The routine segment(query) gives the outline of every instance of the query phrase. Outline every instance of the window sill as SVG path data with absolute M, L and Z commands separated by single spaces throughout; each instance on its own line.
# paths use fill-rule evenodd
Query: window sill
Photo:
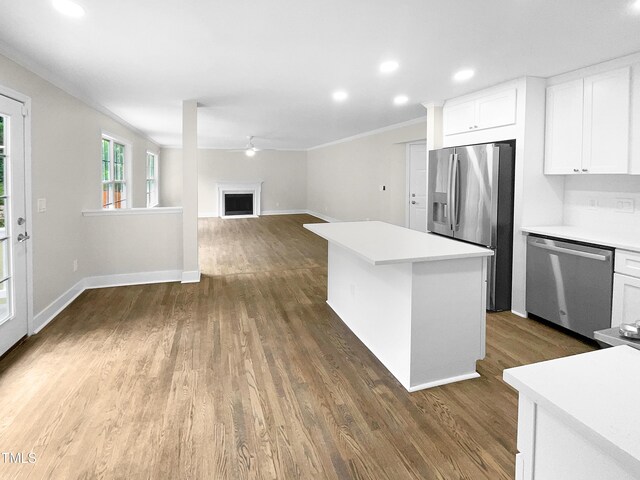
M 182 214 L 182 207 L 154 207 L 152 208 L 135 208 L 113 209 L 102 209 L 92 210 L 90 209 L 81 211 L 83 216 L 109 216 L 132 215 L 145 215 L 168 214 Z

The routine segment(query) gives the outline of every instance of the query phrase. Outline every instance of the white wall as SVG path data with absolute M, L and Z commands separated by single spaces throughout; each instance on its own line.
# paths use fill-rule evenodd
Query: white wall
M 84 277 L 113 271 L 113 256 L 104 256 L 104 245 L 120 241 L 118 265 L 130 272 L 141 271 L 152 266 L 154 270 L 163 270 L 175 265 L 175 260 L 164 258 L 172 255 L 174 244 L 152 262 L 137 255 L 137 245 L 156 240 L 145 229 L 148 225 L 137 224 L 121 217 L 88 219 L 80 214 L 83 209 L 101 209 L 100 144 L 103 129 L 126 140 L 132 145 L 133 160 L 131 185 L 134 206 L 145 206 L 145 156 L 147 149 L 158 151 L 158 147 L 144 137 L 104 114 L 99 112 L 45 80 L 0 54 L 0 84 L 32 98 L 31 124 L 32 128 L 32 201 L 35 208 L 37 198 L 47 198 L 47 211 L 43 213 L 32 212 L 33 228 L 30 246 L 33 250 L 34 311 L 36 315 Z M 161 215 L 150 221 L 162 223 L 166 220 L 166 226 L 159 225 L 154 231 L 170 228 L 174 218 Z M 74 273 L 72 267 L 74 259 L 78 260 L 78 271 Z M 90 244 L 88 238 L 100 239 L 102 243 Z
M 403 226 L 405 222 L 406 192 L 406 143 L 425 139 L 426 131 L 426 119 L 420 119 L 419 121 L 387 130 L 380 131 L 312 149 L 307 152 L 308 171 L 307 176 L 307 209 L 322 216 L 344 221 L 363 220 L 367 219 L 384 221 Z M 386 191 L 379 191 L 380 185 L 386 185 Z
M 597 229 L 620 230 L 636 230 L 640 237 L 640 176 L 622 175 L 580 175 L 576 176 L 568 176 L 565 181 L 564 214 L 564 224 Z M 618 199 L 631 199 L 634 203 L 634 212 L 622 212 L 617 209 Z
M 217 216 L 217 199 L 216 182 L 252 182 L 263 181 L 262 188 L 261 206 L 263 213 L 306 210 L 307 155 L 305 151 L 262 151 L 257 153 L 255 157 L 249 158 L 242 152 L 212 149 L 199 149 L 198 154 L 199 171 L 198 178 L 199 206 L 199 216 Z M 161 206 L 181 206 L 181 188 L 178 188 L 181 176 L 182 153 L 180 149 L 169 148 L 161 150 Z

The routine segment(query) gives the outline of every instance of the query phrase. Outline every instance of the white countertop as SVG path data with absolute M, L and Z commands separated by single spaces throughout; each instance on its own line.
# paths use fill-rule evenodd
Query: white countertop
M 503 376 L 505 381 L 551 413 L 559 416 L 581 434 L 636 471 L 640 472 L 640 386 L 638 378 L 640 370 L 640 352 L 626 345 L 505 370 Z
M 424 233 L 416 231 L 379 221 L 366 221 L 362 222 L 345 222 L 305 224 L 304 227 L 331 242 L 339 245 L 375 265 L 398 263 L 418 262 L 489 256 L 493 255 L 492 250 L 432 234 Z
M 531 227 L 523 227 L 520 229 L 524 232 L 594 244 L 633 251 L 640 252 L 640 233 L 636 230 L 616 230 L 614 231 L 601 229 L 570 226 L 533 226 Z

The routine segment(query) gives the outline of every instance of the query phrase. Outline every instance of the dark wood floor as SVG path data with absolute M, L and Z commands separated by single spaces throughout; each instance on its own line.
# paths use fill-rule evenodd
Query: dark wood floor
M 200 284 L 181 285 L 176 283 L 92 290 L 84 293 L 51 324 L 0 361 L 0 451 L 36 453 L 36 464 L 10 465 L 0 459 L 0 478 L 61 479 L 138 479 L 324 479 L 513 479 L 518 396 L 500 379 L 504 368 L 592 350 L 591 346 L 534 321 L 521 319 L 509 313 L 488 315 L 487 357 L 477 365 L 482 378 L 408 394 L 326 305 L 326 243 L 300 226 L 318 219 L 304 215 L 229 220 L 210 219 L 201 221 L 201 259 L 204 275 Z

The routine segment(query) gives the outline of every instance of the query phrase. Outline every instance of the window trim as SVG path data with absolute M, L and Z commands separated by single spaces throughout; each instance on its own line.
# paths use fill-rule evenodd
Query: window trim
M 99 144 L 100 148 L 100 205 L 102 210 L 121 210 L 130 209 L 133 196 L 132 180 L 132 146 L 131 142 L 121 137 L 102 130 Z M 103 203 L 103 190 L 105 184 L 112 184 L 115 186 L 116 183 L 124 184 L 126 195 L 126 207 L 117 208 L 110 206 L 105 207 Z M 114 181 L 113 143 L 117 143 L 124 146 L 124 156 L 123 181 Z M 110 143 L 110 151 L 109 155 L 110 163 L 109 167 L 111 181 L 106 181 L 102 180 L 102 141 L 107 139 Z
M 159 155 L 156 151 L 147 150 L 145 157 L 145 190 L 146 208 L 157 208 L 159 205 Z M 151 181 L 151 180 L 155 182 L 155 198 L 152 198 L 150 203 L 146 197 L 147 182 Z M 148 163 L 147 165 L 149 155 L 152 155 L 154 158 L 154 177 L 148 177 Z

